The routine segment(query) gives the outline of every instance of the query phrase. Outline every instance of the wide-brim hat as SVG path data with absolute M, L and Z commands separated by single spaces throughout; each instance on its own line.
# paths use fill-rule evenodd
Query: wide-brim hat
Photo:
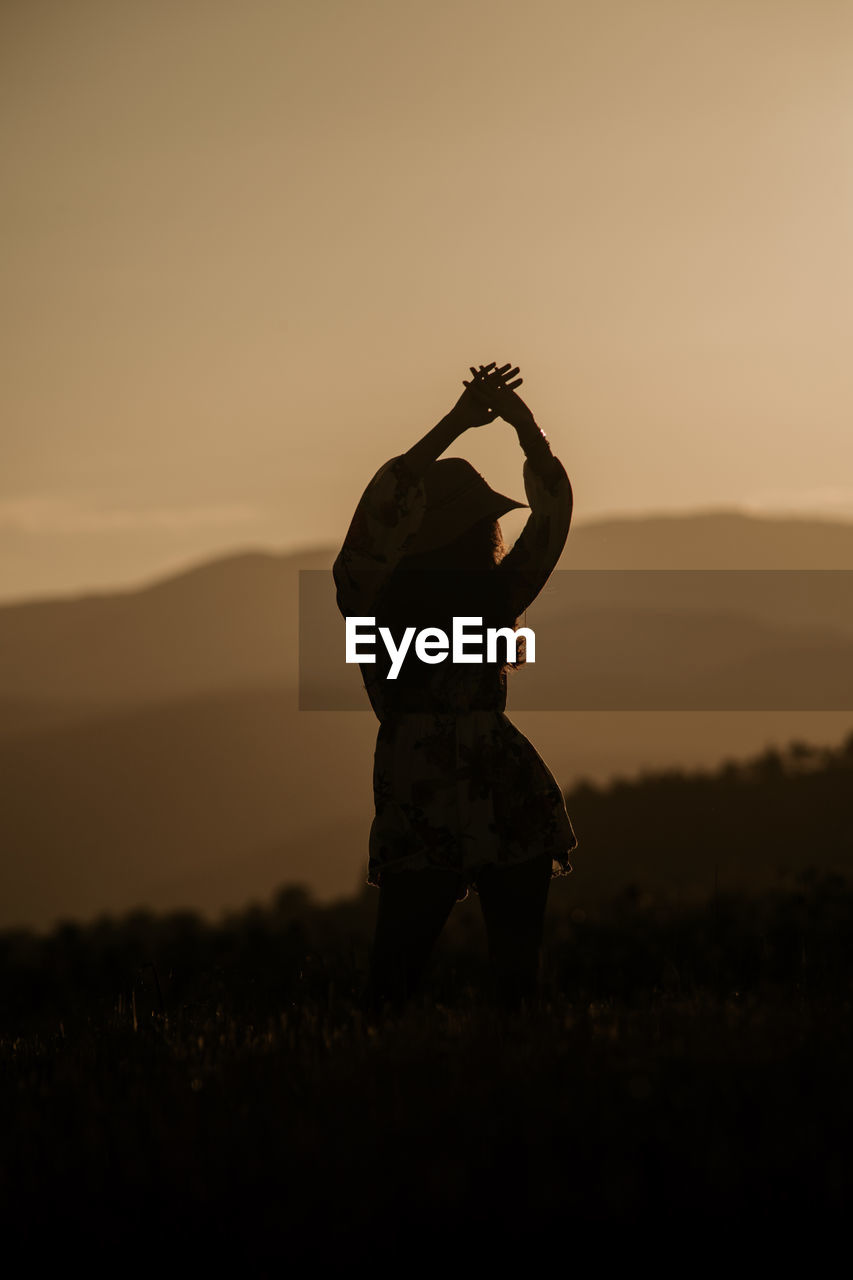
M 421 525 L 406 545 L 406 554 L 418 554 L 450 543 L 479 521 L 489 518 L 495 520 L 513 509 L 526 507 L 530 504 L 514 500 L 492 489 L 481 474 L 466 460 L 461 458 L 445 458 L 432 463 L 423 474 L 426 502 L 426 508 Z

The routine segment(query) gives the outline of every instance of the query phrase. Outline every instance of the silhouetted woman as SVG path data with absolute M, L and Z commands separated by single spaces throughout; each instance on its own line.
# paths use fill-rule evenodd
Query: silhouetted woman
M 368 988 L 370 1007 L 399 1009 L 419 990 L 426 962 L 455 902 L 476 890 L 484 916 L 496 996 L 503 1007 L 516 1008 L 536 1000 L 546 898 L 551 877 L 572 871 L 568 855 L 578 844 L 557 782 L 529 741 L 506 716 L 506 670 L 510 665 L 504 645 L 493 662 L 420 661 L 412 646 L 396 679 L 390 679 L 385 646 L 375 645 L 376 662 L 360 666 L 367 692 L 380 723 L 374 758 L 375 815 L 369 837 L 368 882 L 380 890 Z M 407 452 L 386 462 L 371 480 L 358 505 L 334 568 L 338 607 L 345 616 L 373 617 L 399 643 L 406 627 L 434 627 L 452 635 L 452 617 L 483 618 L 482 626 L 513 627 L 547 581 L 564 547 L 571 521 L 572 492 L 568 476 L 527 406 L 516 393 L 518 369 L 492 364 L 474 370 L 453 410 Z M 497 517 L 522 504 L 495 492 L 469 463 L 460 458 L 437 459 L 463 431 L 492 422 L 498 415 L 513 425 L 525 455 L 523 478 L 531 514 L 509 553 L 503 541 Z

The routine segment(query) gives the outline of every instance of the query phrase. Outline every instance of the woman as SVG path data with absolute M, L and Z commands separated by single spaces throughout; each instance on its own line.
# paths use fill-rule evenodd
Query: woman
M 395 679 L 389 678 L 390 661 L 377 644 L 375 663 L 362 665 L 366 690 L 379 720 L 373 775 L 375 815 L 370 832 L 368 882 L 381 890 L 367 993 L 376 1012 L 389 1003 L 397 1010 L 418 991 L 428 957 L 455 903 L 475 889 L 484 915 L 496 997 L 512 1009 L 535 1000 L 547 893 L 551 877 L 572 871 L 568 855 L 578 845 L 559 786 L 536 750 L 505 715 L 508 662 L 421 662 L 410 652 Z M 492 363 L 474 370 L 453 410 L 405 453 L 386 462 L 371 480 L 360 501 L 333 569 L 339 607 L 344 616 L 373 617 L 399 644 L 406 626 L 439 628 L 450 636 L 453 617 L 483 618 L 482 626 L 514 626 L 548 579 L 564 547 L 571 520 L 573 494 L 567 475 L 527 406 L 516 393 L 518 368 Z M 437 459 L 465 430 L 491 423 L 498 415 L 514 427 L 525 456 L 523 476 L 531 514 L 509 553 L 503 542 L 497 517 L 522 504 L 495 492 L 465 459 Z

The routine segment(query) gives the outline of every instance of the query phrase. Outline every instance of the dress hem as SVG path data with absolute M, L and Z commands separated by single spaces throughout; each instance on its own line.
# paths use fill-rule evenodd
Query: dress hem
M 455 870 L 451 868 L 436 867 L 425 861 L 425 854 L 419 852 L 380 867 L 368 868 L 367 878 L 365 882 L 367 886 L 381 889 L 383 872 L 392 871 L 408 871 Z M 470 889 L 478 894 L 475 882 L 476 877 L 485 867 L 494 865 L 505 866 L 517 865 L 534 857 L 540 857 L 545 850 L 500 863 L 488 862 L 477 868 L 457 872 L 460 882 L 460 890 L 465 889 L 457 897 L 458 902 L 464 901 L 468 898 Z M 573 846 L 571 850 L 562 851 L 558 854 L 552 854 L 551 879 L 565 877 L 573 872 L 573 865 L 569 859 L 569 854 L 578 846 Z

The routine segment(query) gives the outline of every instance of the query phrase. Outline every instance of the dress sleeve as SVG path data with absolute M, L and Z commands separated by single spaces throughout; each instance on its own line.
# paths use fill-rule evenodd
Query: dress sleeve
M 333 565 L 338 607 L 344 616 L 370 615 L 379 590 L 405 553 L 405 545 L 421 524 L 426 506 L 424 481 L 411 473 L 401 454 L 382 465 L 367 486 L 357 506 L 341 549 Z
M 568 535 L 573 507 L 572 487 L 564 467 L 557 457 L 552 454 L 541 462 L 526 458 L 523 469 L 523 480 L 531 512 L 523 529 L 510 551 L 499 564 L 497 572 L 502 579 L 501 598 L 515 617 L 524 612 L 541 591 L 559 560 Z

